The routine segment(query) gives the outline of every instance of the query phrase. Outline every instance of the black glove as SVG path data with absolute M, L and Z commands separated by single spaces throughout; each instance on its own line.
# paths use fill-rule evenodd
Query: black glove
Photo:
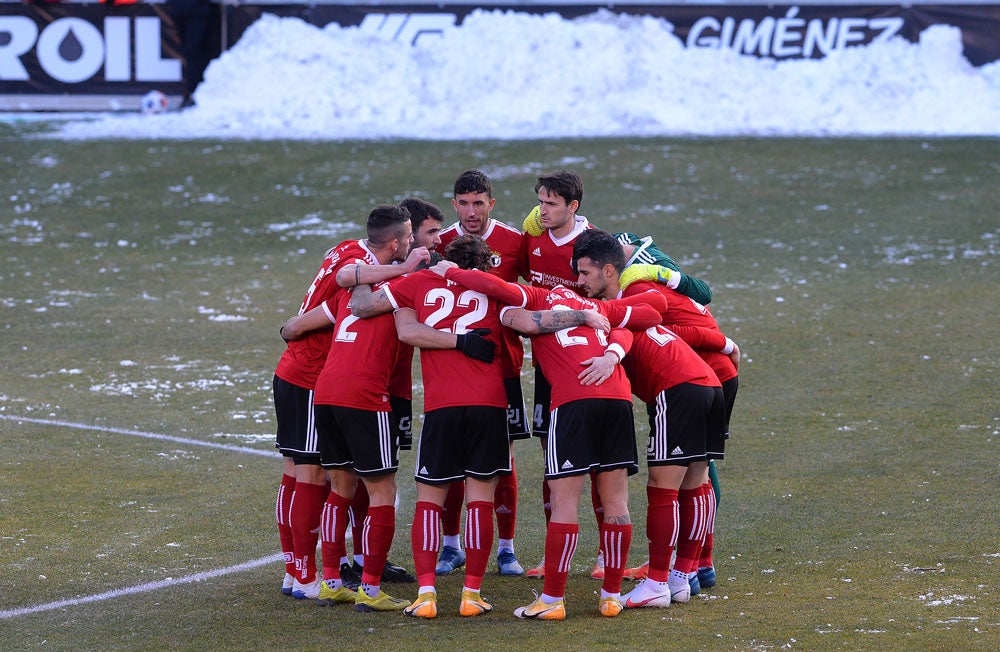
M 496 344 L 483 337 L 489 333 L 491 329 L 481 328 L 469 330 L 469 333 L 457 335 L 456 349 L 461 351 L 465 355 L 473 359 L 481 361 L 488 364 L 493 362 Z

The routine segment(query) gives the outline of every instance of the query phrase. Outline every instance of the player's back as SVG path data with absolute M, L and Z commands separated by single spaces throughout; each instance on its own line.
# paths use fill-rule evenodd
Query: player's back
M 390 377 L 399 355 L 399 343 L 392 314 L 386 314 L 364 319 L 353 316 L 349 308 L 350 292 L 345 292 L 338 296 L 334 334 L 327 359 L 317 381 L 313 402 L 322 405 L 333 405 L 386 412 L 390 408 L 388 390 Z
M 396 309 L 407 308 L 415 310 L 417 320 L 428 326 L 445 332 L 465 334 L 474 329 L 482 328 L 489 329 L 490 333 L 487 338 L 497 343 L 501 329 L 497 302 L 484 294 L 470 290 L 445 279 L 429 270 L 423 270 L 399 279 L 385 289 L 388 298 Z M 507 407 L 506 396 L 502 380 L 501 356 L 497 355 L 491 364 L 471 359 L 456 349 L 421 349 L 421 365 L 425 394 L 424 401 L 425 411 L 460 405 Z
M 583 363 L 591 358 L 603 356 L 609 343 L 607 334 L 584 325 L 532 337 L 532 351 L 540 363 L 547 379 L 552 387 L 551 408 L 555 408 L 570 401 L 588 398 L 609 398 L 631 400 L 631 390 L 627 379 L 620 366 L 616 366 L 610 378 L 600 385 L 580 385 L 578 374 L 586 368 Z M 621 315 L 617 309 L 609 310 L 609 304 L 581 297 L 566 287 L 557 287 L 550 290 L 529 287 L 523 289 L 528 297 L 526 308 L 530 310 L 584 310 L 589 309 L 598 310 L 610 318 L 614 326 L 616 318 L 620 321 Z
M 635 340 L 631 349 L 622 362 L 622 366 L 632 384 L 632 392 L 646 403 L 652 403 L 659 392 L 682 383 L 709 386 L 720 386 L 719 380 L 706 362 L 678 336 L 667 328 L 660 325 L 635 334 Z

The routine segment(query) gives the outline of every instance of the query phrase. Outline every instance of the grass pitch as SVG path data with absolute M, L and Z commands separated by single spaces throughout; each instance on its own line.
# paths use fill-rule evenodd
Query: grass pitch
M 912 140 L 616 139 L 493 143 L 56 142 L 32 137 L 36 127 L 1 126 L 0 159 L 8 172 L 0 181 L 0 306 L 4 363 L 0 372 L 0 647 L 7 649 L 312 649 L 345 646 L 375 649 L 695 649 L 714 650 L 997 649 L 1000 645 L 998 499 L 1000 240 L 1000 142 L 994 139 Z M 686 604 L 603 619 L 596 614 L 598 583 L 587 576 L 598 546 L 589 508 L 580 510 L 583 532 L 568 590 L 569 617 L 563 624 L 520 622 L 510 615 L 541 583 L 490 575 L 483 588 L 497 611 L 471 621 L 456 616 L 460 577 L 441 578 L 442 616 L 431 622 L 303 604 L 281 596 L 273 506 L 280 466 L 270 452 L 274 423 L 269 381 L 283 346 L 276 329 L 296 309 L 326 248 L 347 237 L 358 237 L 370 207 L 415 193 L 446 209 L 453 177 L 468 167 L 481 167 L 495 179 L 498 218 L 516 225 L 535 201 L 531 188 L 537 173 L 570 166 L 582 173 L 587 190 L 581 212 L 602 228 L 648 233 L 689 272 L 713 284 L 713 313 L 745 352 L 728 456 L 719 466 L 723 487 L 717 527 L 718 586 Z M 518 445 L 521 498 L 517 551 L 526 566 L 542 557 L 541 452 L 534 442 Z M 412 453 L 402 453 L 395 559 L 407 563 Z M 644 558 L 644 472 L 633 478 L 634 561 Z M 415 587 L 388 587 L 390 592 L 412 598 Z M 641 438 L 648 432 L 640 407 L 636 415 Z

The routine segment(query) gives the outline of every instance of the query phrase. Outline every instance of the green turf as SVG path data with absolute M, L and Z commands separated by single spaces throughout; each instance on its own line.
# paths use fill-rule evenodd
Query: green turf
M 3 359 L 0 382 L 0 649 L 412 649 L 992 650 L 1000 648 L 1000 553 L 998 443 L 1000 431 L 1000 272 L 1000 141 L 989 139 L 905 140 L 632 139 L 453 143 L 58 142 L 34 137 L 37 127 L 0 126 L 0 306 Z M 587 189 L 581 212 L 606 229 L 651 233 L 665 252 L 714 287 L 713 312 L 745 353 L 728 459 L 719 464 L 722 488 L 717 540 L 718 586 L 690 603 L 603 620 L 596 613 L 598 583 L 587 577 L 598 543 L 587 504 L 581 507 L 583 531 L 568 590 L 569 617 L 563 624 L 520 622 L 510 615 L 541 583 L 490 575 L 483 586 L 497 613 L 471 621 L 457 617 L 458 576 L 440 579 L 442 616 L 432 623 L 298 603 L 278 594 L 279 563 L 197 582 L 22 615 L 9 612 L 229 567 L 277 553 L 273 506 L 279 471 L 278 459 L 114 432 L 121 428 L 270 451 L 274 425 L 269 381 L 283 346 L 276 329 L 296 309 L 327 247 L 358 235 L 371 206 L 415 193 L 450 211 L 448 193 L 457 172 L 475 165 L 495 178 L 498 218 L 517 224 L 534 202 L 534 176 L 562 166 L 580 170 Z M 517 549 L 525 565 L 541 558 L 540 451 L 535 443 L 520 443 L 517 452 L 522 494 Z M 402 453 L 401 506 L 392 558 L 409 566 L 408 523 L 412 508 L 411 453 Z M 633 479 L 634 561 L 644 557 L 642 473 Z M 94 431 L 13 418 L 92 424 Z M 649 431 L 637 409 L 640 437 Z

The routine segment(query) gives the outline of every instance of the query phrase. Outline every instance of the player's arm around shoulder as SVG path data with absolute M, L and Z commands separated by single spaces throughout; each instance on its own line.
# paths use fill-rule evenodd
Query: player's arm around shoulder
M 300 339 L 312 332 L 332 327 L 337 322 L 327 305 L 326 301 L 307 312 L 290 318 L 279 328 L 279 333 L 286 342 Z
M 390 312 L 395 308 L 388 294 L 387 285 L 374 291 L 370 285 L 363 284 L 354 287 L 349 304 L 352 314 L 357 317 L 367 318 Z

